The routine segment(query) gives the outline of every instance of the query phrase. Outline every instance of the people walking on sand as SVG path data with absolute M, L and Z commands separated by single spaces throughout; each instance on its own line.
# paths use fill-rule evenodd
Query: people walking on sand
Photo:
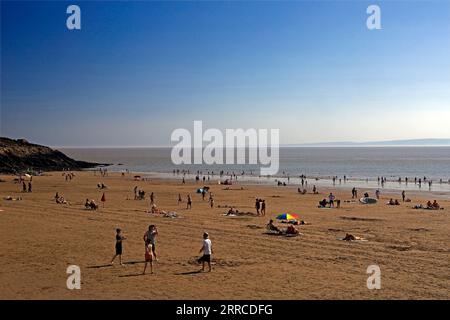
M 187 197 L 187 205 L 186 209 L 191 209 L 192 207 L 192 200 L 190 194 L 188 194 Z
M 151 249 L 154 257 L 156 261 L 158 261 L 156 253 L 156 238 L 158 234 L 158 231 L 156 225 L 149 225 L 148 229 L 145 233 L 143 238 L 146 246 L 149 244 L 151 244 Z
M 118 255 L 119 258 L 119 262 L 123 267 L 122 258 L 123 249 L 122 245 L 122 241 L 126 239 L 122 234 L 121 229 L 119 228 L 116 229 L 116 234 L 115 239 L 116 237 L 115 250 L 115 254 L 112 259 L 111 261 L 111 265 L 113 265 L 115 260 Z
M 258 216 L 260 212 L 260 200 L 257 198 L 255 201 L 255 207 L 257 214 Z
M 210 273 L 211 271 L 211 257 L 212 253 L 213 253 L 211 240 L 209 238 L 209 234 L 206 232 L 204 232 L 203 237 L 203 244 L 199 252 L 199 253 L 203 253 L 203 256 L 198 259 L 198 263 L 202 263 L 202 270 L 200 271 L 205 271 L 205 262 L 208 263 L 208 268 Z
M 145 246 L 145 256 L 144 254 L 145 259 L 145 263 L 143 273 L 145 276 L 146 269 L 148 264 L 150 264 L 150 273 L 153 274 L 153 262 L 154 258 L 153 249 L 153 245 L 150 243 L 146 243 Z
M 266 205 L 265 200 L 262 200 L 261 205 L 261 215 L 264 216 L 266 212 Z
M 179 205 L 182 201 L 181 195 L 179 192 L 178 196 L 178 200 L 177 204 Z
M 402 194 L 402 200 L 404 203 L 406 198 L 406 194 L 405 190 L 403 190 L 401 196 Z

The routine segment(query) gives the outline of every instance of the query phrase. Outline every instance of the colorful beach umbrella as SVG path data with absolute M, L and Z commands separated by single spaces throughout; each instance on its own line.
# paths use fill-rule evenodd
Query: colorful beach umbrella
M 276 218 L 276 219 L 281 220 L 294 220 L 299 218 L 300 217 L 296 214 L 292 214 L 285 213 L 278 215 Z

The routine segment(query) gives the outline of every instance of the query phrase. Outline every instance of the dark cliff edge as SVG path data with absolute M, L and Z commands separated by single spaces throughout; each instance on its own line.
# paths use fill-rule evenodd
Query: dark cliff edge
M 109 165 L 107 164 L 93 163 L 71 159 L 63 153 L 45 146 L 34 144 L 22 139 L 15 140 L 10 138 L 0 137 L 0 173 L 15 174 L 30 170 L 37 171 L 60 171 L 64 169 L 77 170 L 92 168 L 99 166 Z

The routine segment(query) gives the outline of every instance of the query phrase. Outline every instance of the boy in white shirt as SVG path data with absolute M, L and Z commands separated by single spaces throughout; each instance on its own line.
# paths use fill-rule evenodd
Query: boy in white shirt
M 203 252 L 203 256 L 198 260 L 199 263 L 202 262 L 202 271 L 205 271 L 205 262 L 208 262 L 209 272 L 211 272 L 211 259 L 212 249 L 212 245 L 211 241 L 207 232 L 206 231 L 203 235 L 203 243 L 202 247 L 199 252 Z

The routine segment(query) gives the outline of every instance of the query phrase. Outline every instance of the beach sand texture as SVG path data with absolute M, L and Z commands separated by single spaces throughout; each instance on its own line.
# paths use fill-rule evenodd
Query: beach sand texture
M 426 191 L 412 202 L 395 206 L 384 205 L 390 196 L 382 194 L 382 200 L 374 206 L 343 202 L 351 199 L 350 190 L 338 189 L 332 191 L 342 200 L 340 209 L 318 209 L 317 202 L 326 197 L 330 190 L 321 190 L 319 195 L 297 193 L 297 187 L 251 186 L 231 185 L 228 190 L 212 181 L 209 185 L 214 195 L 216 207 L 212 209 L 195 191 L 204 184 L 189 181 L 184 185 L 174 180 L 133 181 L 132 173 L 123 177 L 117 172 L 103 178 L 90 172 L 77 172 L 73 181 L 67 182 L 59 171 L 39 177 L 33 177 L 33 193 L 21 193 L 21 185 L 13 182 L 13 176 L 0 176 L 5 182 L 0 182 L 0 226 L 2 238 L 0 245 L 0 299 L 450 299 L 450 200 L 438 199 L 445 210 L 412 210 L 412 205 L 426 202 Z M 292 238 L 264 234 L 267 221 L 284 212 L 295 213 L 310 224 L 298 227 L 303 235 Z M 155 274 L 142 275 L 144 254 L 143 235 L 150 223 L 158 226 L 157 250 L 159 262 L 155 263 Z M 213 272 L 198 273 L 200 266 L 195 263 L 204 231 L 208 231 L 213 244 Z M 256 196 L 267 201 L 266 217 L 227 217 L 223 215 L 228 209 L 216 206 L 231 205 L 242 211 L 253 211 Z M 114 252 L 115 230 L 119 226 L 127 238 L 123 245 L 125 266 L 108 266 Z M 178 212 L 179 218 L 172 219 L 146 213 L 149 207 L 148 195 L 152 192 L 156 194 L 156 203 L 160 209 Z M 381 290 L 369 290 L 366 285 L 368 266 L 373 264 L 381 267 Z M 66 268 L 73 264 L 81 267 L 81 290 L 68 290 Z M 366 238 L 366 242 L 349 242 L 338 240 L 348 232 Z M 93 199 L 101 205 L 98 211 L 84 210 L 85 198 Z M 147 192 L 147 200 L 134 200 L 133 189 L 136 185 Z M 54 197 L 56 190 L 69 201 L 69 205 L 55 204 Z M 193 196 L 193 210 L 185 210 L 187 193 Z M 22 201 L 7 201 L 2 198 L 7 196 L 22 197 Z M 99 201 L 104 191 L 106 196 L 105 208 Z M 105 183 L 107 190 L 96 189 L 99 182 Z M 176 204 L 180 192 L 185 202 Z

